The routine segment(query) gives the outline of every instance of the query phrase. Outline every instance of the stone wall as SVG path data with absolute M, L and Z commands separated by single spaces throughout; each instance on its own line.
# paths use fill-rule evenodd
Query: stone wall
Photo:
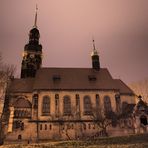
M 6 134 L 6 140 L 16 140 L 20 138 L 21 136 L 21 140 L 24 140 L 35 141 L 39 139 L 41 140 L 50 139 L 75 139 L 85 137 L 90 137 L 99 133 L 103 129 L 99 129 L 95 124 L 90 116 L 86 115 L 84 115 L 84 104 L 83 100 L 84 96 L 89 95 L 91 99 L 92 107 L 95 108 L 96 106 L 96 94 L 99 94 L 100 102 L 100 106 L 104 111 L 104 101 L 103 103 L 104 96 L 109 96 L 111 101 L 112 110 L 116 113 L 116 106 L 115 95 L 120 93 L 117 91 L 97 91 L 93 90 L 95 91 L 42 91 L 31 93 L 20 93 L 10 94 L 13 96 L 10 101 L 11 106 L 15 101 L 16 101 L 19 96 L 23 96 L 27 99 L 33 104 L 32 98 L 34 93 L 38 93 L 38 99 L 37 118 L 33 118 L 34 116 L 34 109 L 32 106 L 32 117 L 29 119 L 23 119 L 25 118 L 20 119 L 14 118 L 14 121 L 19 120 L 24 123 L 24 128 L 23 130 L 19 129 L 13 129 L 13 131 Z M 63 116 L 63 97 L 68 95 L 69 96 L 71 100 L 72 110 L 72 116 Z M 45 96 L 49 96 L 50 98 L 50 115 L 47 116 L 43 116 L 42 111 L 42 107 L 43 97 Z M 125 134 L 132 133 L 132 131 L 130 130 L 125 130 L 119 127 L 115 128 L 111 127 L 107 130 L 109 131 L 109 135 L 119 135 L 123 133 Z M 128 103 L 135 103 L 135 99 L 134 96 L 125 95 L 121 95 L 121 103 L 125 101 Z M 76 94 L 79 94 L 80 102 L 80 117 L 78 118 L 75 117 L 76 109 Z M 55 107 L 55 94 L 59 94 L 59 114 L 58 119 L 55 115 L 56 112 Z M 60 122 L 59 120 L 59 116 L 61 120 Z

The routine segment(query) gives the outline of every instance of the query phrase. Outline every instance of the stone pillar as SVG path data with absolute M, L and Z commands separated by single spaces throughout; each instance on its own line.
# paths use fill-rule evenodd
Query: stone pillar
M 8 124 L 8 132 L 12 132 L 13 128 L 13 123 L 14 111 L 14 107 L 10 107 L 10 114 Z

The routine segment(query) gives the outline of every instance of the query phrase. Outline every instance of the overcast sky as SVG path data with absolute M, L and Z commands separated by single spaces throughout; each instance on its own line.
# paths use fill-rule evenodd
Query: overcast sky
M 28 41 L 28 34 L 34 23 L 35 8 L 36 2 L 38 5 L 38 20 L 37 24 L 41 35 L 40 42 L 43 47 L 43 67 L 91 67 L 91 58 L 90 54 L 92 50 L 92 36 L 94 36 L 97 48 L 99 52 L 101 67 L 107 67 L 114 78 L 120 78 L 127 83 L 143 79 L 148 77 L 148 0 L 0 0 L 0 50 L 3 55 L 4 62 L 17 65 L 17 75 L 19 75 L 21 66 L 22 54 L 25 45 Z

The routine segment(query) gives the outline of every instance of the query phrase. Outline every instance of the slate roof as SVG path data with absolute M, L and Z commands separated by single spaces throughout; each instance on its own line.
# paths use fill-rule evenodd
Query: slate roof
M 114 79 L 114 80 L 116 84 L 115 84 L 118 89 L 119 89 L 121 94 L 131 94 L 131 95 L 135 93 L 121 80 L 119 79 Z
M 113 79 L 109 72 L 106 68 L 102 68 L 98 71 L 95 70 L 91 68 L 42 68 L 38 70 L 35 78 L 15 79 L 12 82 L 10 86 L 10 92 L 30 92 L 33 90 L 118 90 L 122 92 L 120 93 L 133 94 L 133 91 L 130 89 L 120 80 Z
M 33 90 L 34 79 L 35 80 L 34 78 L 29 78 L 25 79 L 23 78 L 21 79 L 13 79 L 10 84 L 8 91 L 11 92 L 21 92 L 19 93 L 26 92 L 32 92 Z

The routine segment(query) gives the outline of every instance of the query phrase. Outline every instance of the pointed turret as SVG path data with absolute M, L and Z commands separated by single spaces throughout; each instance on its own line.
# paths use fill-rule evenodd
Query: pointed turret
M 29 36 L 29 43 L 25 45 L 24 50 L 22 63 L 21 72 L 21 78 L 34 77 L 35 77 L 36 73 L 37 70 L 41 67 L 42 61 L 42 45 L 40 44 L 39 43 L 40 34 L 38 29 L 37 28 L 37 11 L 38 9 L 36 5 L 35 19 L 33 27 L 30 31 Z
M 99 71 L 100 69 L 100 65 L 99 56 L 95 46 L 95 42 L 93 38 L 93 50 L 91 55 L 92 59 L 92 68 Z

